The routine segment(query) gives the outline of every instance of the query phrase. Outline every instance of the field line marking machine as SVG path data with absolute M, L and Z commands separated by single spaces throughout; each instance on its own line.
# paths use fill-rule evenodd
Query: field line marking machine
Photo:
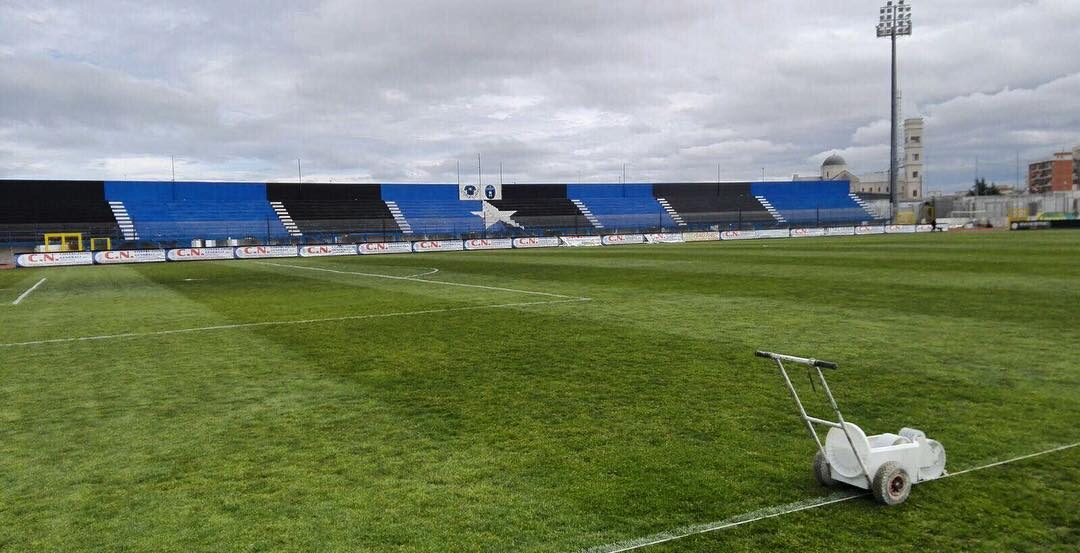
M 828 385 L 822 369 L 836 370 L 838 366 L 833 362 L 756 350 L 755 356 L 770 359 L 775 363 L 801 418 L 818 448 L 811 465 L 815 479 L 824 486 L 831 487 L 841 483 L 868 490 L 878 502 L 888 505 L 897 505 L 906 500 L 913 484 L 945 476 L 945 448 L 937 441 L 930 439 L 920 430 L 904 427 L 897 434 L 887 433 L 868 436 L 858 425 L 845 421 Z M 806 365 L 813 385 L 815 373 L 837 420 L 833 421 L 808 415 L 791 380 L 785 363 Z M 815 425 L 829 427 L 823 443 Z

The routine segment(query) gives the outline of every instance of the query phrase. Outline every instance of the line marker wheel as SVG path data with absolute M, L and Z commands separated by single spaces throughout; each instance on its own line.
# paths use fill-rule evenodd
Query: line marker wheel
M 836 481 L 832 478 L 829 465 L 825 455 L 822 451 L 817 451 L 814 457 L 812 466 L 814 478 L 824 487 L 832 487 L 836 486 Z
M 896 463 L 890 461 L 879 467 L 873 481 L 871 492 L 876 501 L 885 505 L 896 505 L 905 501 L 911 493 L 911 480 L 907 472 Z

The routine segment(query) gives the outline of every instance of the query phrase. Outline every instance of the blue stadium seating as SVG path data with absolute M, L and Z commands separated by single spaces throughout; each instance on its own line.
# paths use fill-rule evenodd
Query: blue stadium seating
M 123 202 L 142 241 L 186 242 L 196 238 L 209 239 L 249 239 L 263 240 L 287 238 L 288 234 L 268 202 L 265 183 L 155 182 L 105 182 L 106 200 Z
M 849 195 L 849 181 L 796 181 L 789 182 L 751 183 L 751 192 L 754 196 L 763 198 L 782 215 L 788 224 L 803 225 L 850 223 L 870 220 L 874 217 L 856 203 Z
M 413 234 L 421 235 L 444 234 L 461 234 L 485 231 L 482 218 L 471 212 L 482 210 L 480 201 L 462 201 L 458 199 L 458 186 L 453 184 L 382 184 L 382 197 L 384 201 L 396 203 L 411 228 Z
M 676 224 L 655 198 L 652 184 L 567 184 L 567 196 L 572 200 L 579 200 L 603 226 L 605 230 L 674 228 Z

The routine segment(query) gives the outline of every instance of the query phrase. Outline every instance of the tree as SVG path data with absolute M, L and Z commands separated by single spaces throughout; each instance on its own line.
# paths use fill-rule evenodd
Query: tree
M 967 193 L 967 196 L 988 196 L 1001 195 L 1001 191 L 996 185 L 996 183 L 990 183 L 988 186 L 984 178 L 977 178 L 974 185 Z

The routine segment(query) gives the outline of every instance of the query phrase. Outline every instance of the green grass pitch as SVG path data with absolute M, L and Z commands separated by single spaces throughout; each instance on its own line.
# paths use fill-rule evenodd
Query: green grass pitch
M 810 475 L 813 448 L 772 365 L 751 355 L 755 347 L 838 361 L 829 381 L 846 416 L 873 434 L 913 425 L 944 444 L 953 471 L 1080 441 L 1080 232 L 1046 232 L 891 236 L 335 258 L 180 263 L 4 271 L 0 278 L 0 551 L 211 551 L 574 552 L 829 494 Z M 642 549 L 649 552 L 784 550 L 879 551 L 1077 551 L 1080 539 L 1080 447 L 917 486 L 906 504 L 890 509 L 859 499 Z M 792 374 L 818 415 L 828 413 L 797 369 Z M 474 285 L 459 286 L 355 274 L 406 276 L 433 271 L 419 279 Z M 12 300 L 43 277 L 49 280 L 16 306 Z

